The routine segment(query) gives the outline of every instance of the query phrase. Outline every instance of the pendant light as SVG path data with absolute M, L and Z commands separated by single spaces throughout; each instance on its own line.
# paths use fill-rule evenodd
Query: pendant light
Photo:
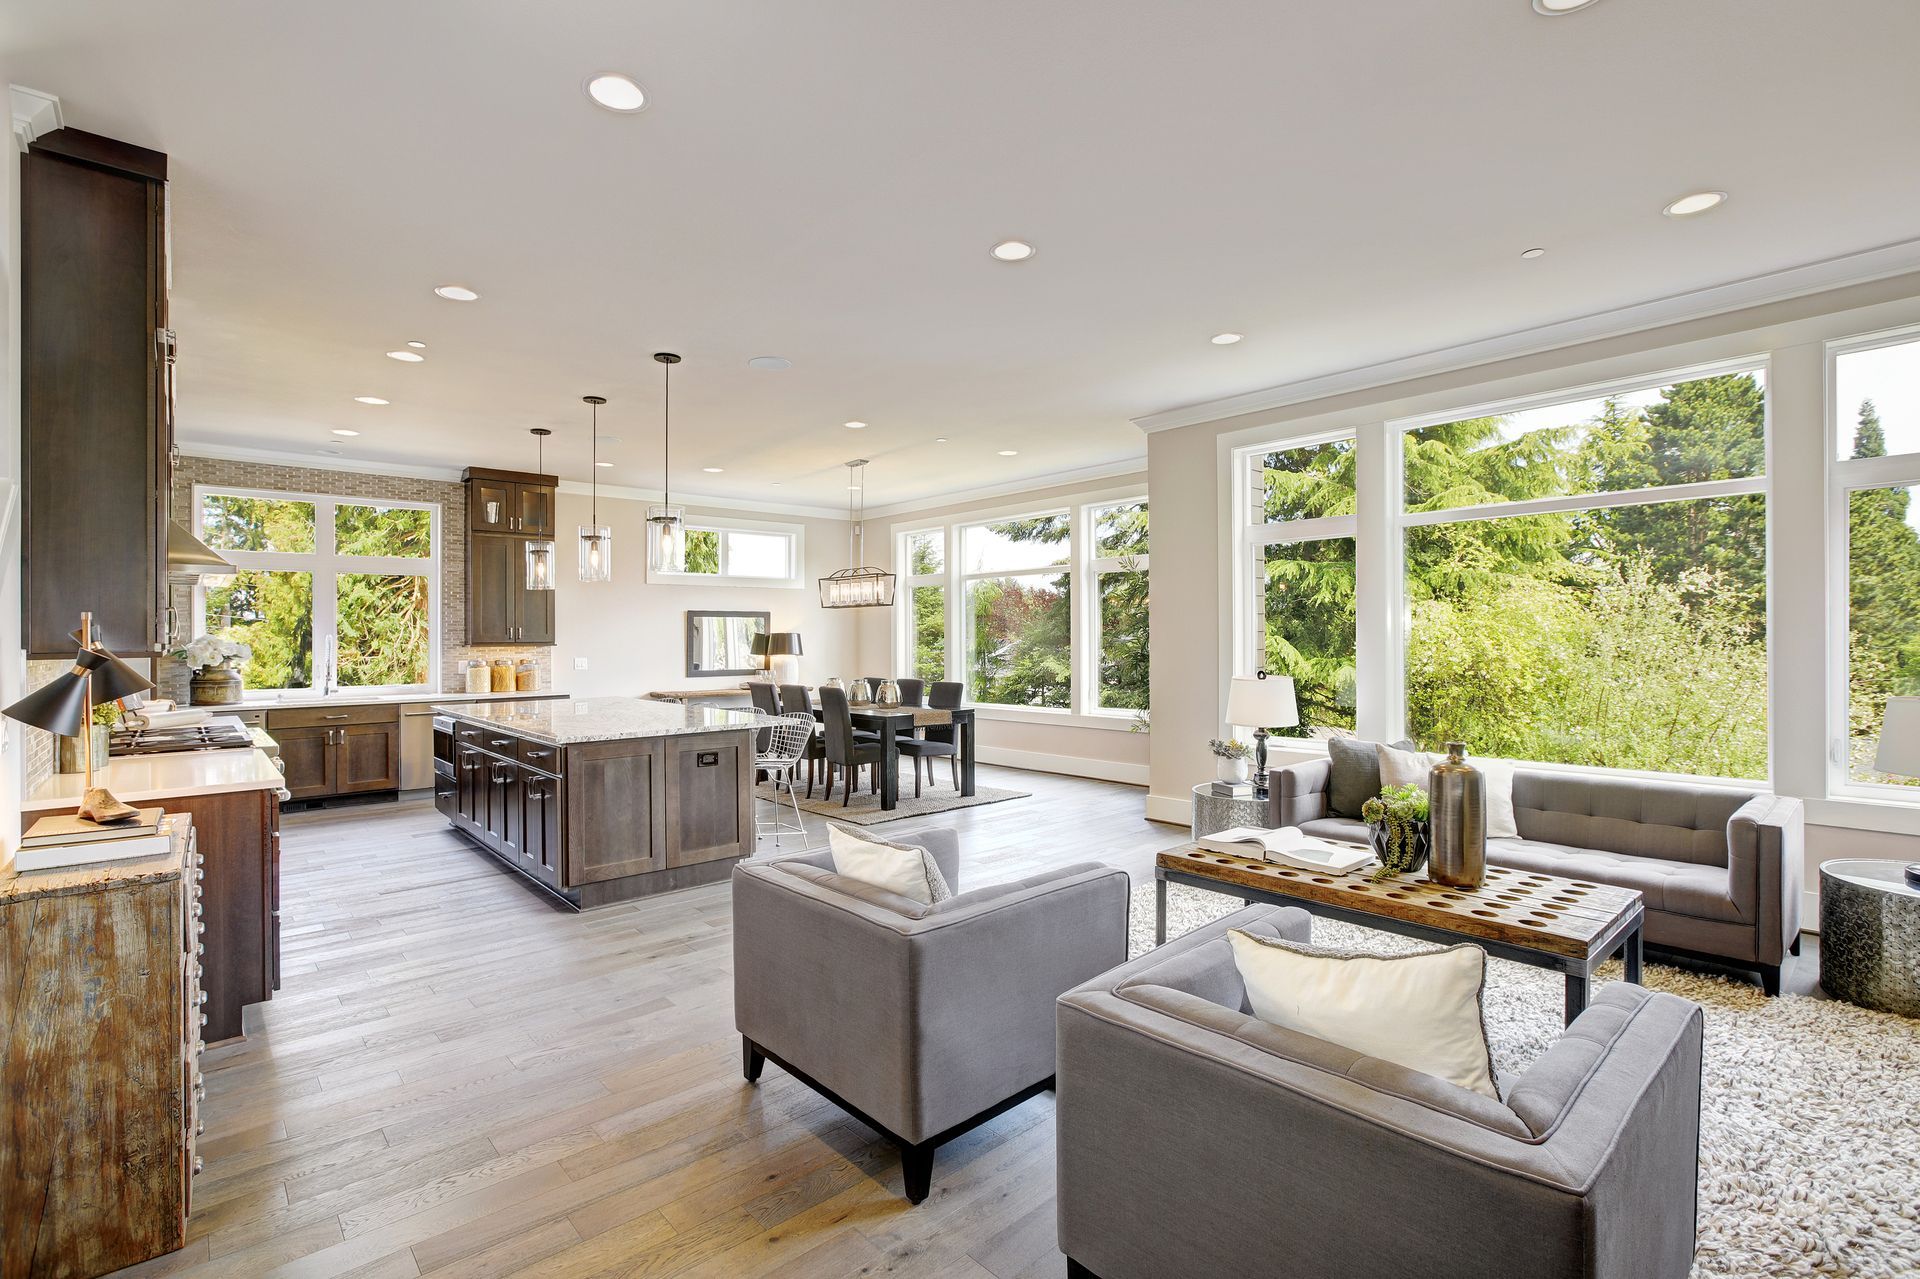
M 849 471 L 849 567 L 835 572 L 819 580 L 821 605 L 826 608 L 890 607 L 894 604 L 896 576 L 875 567 L 861 566 L 859 562 L 864 556 L 864 467 L 869 464 L 867 459 L 855 459 L 846 464 Z
M 554 591 L 554 563 L 556 547 L 552 540 L 528 540 L 525 544 L 525 589 Z M 530 428 L 530 433 L 537 439 L 537 454 L 536 473 L 544 473 L 543 457 L 544 439 L 552 433 L 549 428 Z
M 663 366 L 663 502 L 648 506 L 647 519 L 651 533 L 650 568 L 655 573 L 681 573 L 685 571 L 685 508 L 671 503 L 670 482 L 670 383 L 672 366 L 682 360 L 680 355 L 667 352 L 658 352 L 652 357 Z
M 590 524 L 579 528 L 579 577 L 582 582 L 610 582 L 612 575 L 612 537 L 610 528 L 597 524 L 597 445 L 599 437 L 597 423 L 597 408 L 606 402 L 605 396 L 590 395 L 581 397 L 592 408 L 592 461 Z

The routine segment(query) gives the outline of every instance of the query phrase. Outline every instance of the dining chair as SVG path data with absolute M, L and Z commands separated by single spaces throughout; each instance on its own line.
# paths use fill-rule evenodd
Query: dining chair
M 782 684 L 777 687 L 777 695 L 782 714 L 813 716 L 813 708 L 808 689 L 802 684 Z M 816 771 L 825 760 L 823 739 L 817 731 L 809 741 L 805 756 L 807 764 L 807 797 L 811 799 L 816 780 Z
M 764 715 L 777 717 L 780 713 L 779 705 L 774 685 L 767 682 L 753 680 L 748 682 L 748 688 L 752 704 L 757 711 Z
M 926 681 L 916 678 L 903 678 L 896 681 L 900 690 L 901 702 L 902 706 L 919 707 L 924 705 Z
M 932 760 L 939 757 L 949 757 L 952 770 L 954 791 L 959 791 L 958 753 L 950 725 L 944 727 L 949 737 L 944 741 L 931 735 L 940 730 L 937 726 L 926 729 L 928 737 L 906 736 L 898 737 L 895 744 L 899 755 L 913 759 L 915 777 L 915 799 L 922 796 L 922 765 L 924 761 L 927 782 L 931 782 Z
M 825 797 L 830 800 L 836 768 L 844 768 L 843 807 L 848 806 L 860 765 L 872 765 L 872 783 L 875 793 L 880 789 L 880 768 L 886 765 L 884 753 L 876 740 L 863 740 L 854 734 L 845 691 L 822 686 L 820 694 L 825 759 L 827 767 Z
M 957 709 L 963 704 L 965 684 L 959 681 L 935 681 L 927 686 L 927 706 L 934 709 Z M 954 774 L 954 789 L 959 790 L 958 773 L 957 732 L 953 724 L 938 726 L 928 726 L 921 730 L 919 736 L 924 742 L 942 744 L 954 749 L 951 757 Z M 932 765 L 929 759 L 928 776 L 930 781 Z M 931 756 L 947 752 L 927 752 Z

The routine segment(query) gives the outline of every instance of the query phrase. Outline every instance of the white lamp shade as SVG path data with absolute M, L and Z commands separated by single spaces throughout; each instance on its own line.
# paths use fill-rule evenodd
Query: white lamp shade
M 1910 777 L 1920 777 L 1920 696 L 1895 696 L 1887 699 L 1875 762 L 1875 769 L 1881 773 Z
M 1297 726 L 1299 722 L 1293 679 L 1289 677 L 1266 675 L 1251 677 L 1236 677 L 1232 679 L 1228 698 L 1226 719 L 1228 724 L 1265 729 Z

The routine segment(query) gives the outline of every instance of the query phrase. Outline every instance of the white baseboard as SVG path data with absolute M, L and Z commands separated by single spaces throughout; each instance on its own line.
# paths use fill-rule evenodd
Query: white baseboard
M 983 745 L 977 750 L 979 762 L 1021 769 L 1110 781 L 1145 787 L 1149 782 L 1149 766 L 1057 754 Z
M 1803 894 L 1803 907 L 1801 917 L 1801 928 L 1803 932 L 1818 934 L 1820 930 L 1820 899 L 1817 889 L 1807 889 Z
M 1149 820 L 1191 827 L 1192 814 L 1191 799 L 1149 795 L 1147 800 L 1146 815 Z

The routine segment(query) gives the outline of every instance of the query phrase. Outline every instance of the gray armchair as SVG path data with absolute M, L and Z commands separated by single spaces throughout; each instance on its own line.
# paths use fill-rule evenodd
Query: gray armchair
M 1105 1279 L 1228 1279 L 1279 1274 L 1348 1279 L 1411 1275 L 1437 1279 L 1685 1279 L 1695 1247 L 1702 1018 L 1696 1004 L 1622 983 L 1611 984 L 1498 1102 L 1441 1080 L 1252 1019 L 1225 932 L 1231 928 L 1306 941 L 1311 918 L 1294 908 L 1252 907 L 1194 932 L 1062 996 L 1058 1008 L 1058 1229 L 1071 1276 Z
M 733 870 L 735 1007 L 746 1079 L 753 1082 L 769 1059 L 901 1147 L 906 1196 L 916 1204 L 929 1193 L 934 1149 L 1052 1085 L 1054 1073 L 1054 1002 L 1061 993 L 1125 960 L 1129 882 L 1118 869 L 1082 862 L 1015 882 L 961 892 L 957 836 L 947 829 L 898 837 L 931 851 L 957 896 L 930 907 L 833 873 L 831 854 L 739 862 Z

